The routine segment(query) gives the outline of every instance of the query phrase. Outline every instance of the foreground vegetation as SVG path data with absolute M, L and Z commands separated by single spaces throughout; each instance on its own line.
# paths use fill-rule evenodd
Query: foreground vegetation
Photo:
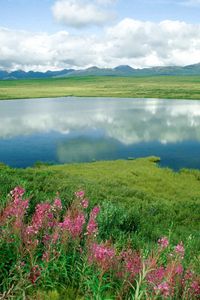
M 200 99 L 200 76 L 165 76 L 143 77 L 99 77 L 92 76 L 88 77 L 76 77 L 52 79 L 18 80 L 0 80 L 0 99 L 40 98 L 47 97 L 76 96 L 97 97 L 146 98 L 193 99 Z
M 200 171 L 190 170 L 183 170 L 177 173 L 169 169 L 159 168 L 154 162 L 158 160 L 154 157 L 141 159 L 124 161 L 102 162 L 54 166 L 48 166 L 37 164 L 36 168 L 20 169 L 13 169 L 1 164 L 0 171 L 1 225 L 0 260 L 0 293 L 4 299 L 10 299 L 13 294 L 20 299 L 74 299 L 147 299 L 198 299 L 199 295 L 200 253 L 200 219 Z M 12 189 L 16 186 L 23 186 L 27 191 L 25 196 L 22 188 Z M 79 192 L 74 195 L 74 190 Z M 86 190 L 86 196 L 82 191 Z
M 8 202 L 2 211 L 0 220 L 1 228 L 0 244 L 1 258 L 1 292 L 2 298 L 33 299 L 58 299 L 69 298 L 69 293 L 65 290 L 71 289 L 71 299 L 168 299 L 183 299 L 187 300 L 198 299 L 200 295 L 200 277 L 194 271 L 192 266 L 186 267 L 184 262 L 185 250 L 182 242 L 173 247 L 169 242 L 168 238 L 163 237 L 158 240 L 158 247 L 152 251 L 133 249 L 129 243 L 118 245 L 114 245 L 111 240 L 103 242 L 98 237 L 98 218 L 101 208 L 97 205 L 88 213 L 89 200 L 85 196 L 84 191 L 77 191 L 73 202 L 67 209 L 63 209 L 62 200 L 57 196 L 53 203 L 46 202 L 37 204 L 31 218 L 28 213 L 30 199 L 23 199 L 24 189 L 16 186 L 11 192 Z

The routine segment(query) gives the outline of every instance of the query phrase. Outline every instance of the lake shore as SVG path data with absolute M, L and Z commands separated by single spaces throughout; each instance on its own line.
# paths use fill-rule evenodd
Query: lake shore
M 23 80 L 4 80 L 0 81 L 0 100 L 17 99 L 41 98 L 74 96 L 81 97 L 104 97 L 127 98 L 142 98 L 175 99 L 187 99 L 200 100 L 200 76 L 165 76 L 143 77 L 100 77 L 91 76 L 87 77 L 73 77 L 65 78 L 45 79 Z

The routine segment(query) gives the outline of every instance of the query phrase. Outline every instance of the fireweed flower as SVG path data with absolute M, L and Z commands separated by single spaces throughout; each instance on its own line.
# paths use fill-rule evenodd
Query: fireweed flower
M 168 247 L 169 243 L 168 239 L 165 237 L 163 237 L 159 239 L 158 242 L 158 243 L 162 249 L 164 249 Z
M 58 208 L 56 209 L 62 210 L 62 203 L 60 199 L 58 198 L 57 197 L 54 201 L 53 207 Z
M 162 265 L 161 267 L 156 267 L 158 268 L 152 271 L 147 274 L 147 279 L 148 283 L 155 285 L 157 285 L 161 283 L 164 277 L 165 273 L 165 269 Z
M 32 226 L 30 225 L 31 226 L 27 226 L 25 230 L 25 233 L 29 236 L 36 235 L 38 232 L 38 230 Z
M 87 232 L 86 234 L 90 236 L 93 235 L 97 234 L 98 232 L 98 225 L 96 221 L 94 220 L 96 219 L 91 218 L 88 223 L 87 228 Z
M 16 198 L 20 198 L 24 195 L 25 191 L 25 189 L 22 189 L 24 188 L 17 186 L 19 187 L 15 187 L 10 193 L 12 197 L 16 199 Z
M 43 242 L 45 243 L 46 242 L 47 244 L 47 239 L 48 235 L 47 232 L 55 225 L 53 213 L 51 212 L 52 206 L 48 203 L 39 203 L 41 204 L 37 204 L 37 205 L 30 224 L 24 229 L 23 240 L 26 246 L 29 250 L 34 251 L 36 248 L 39 242 L 38 237 L 38 233 L 39 235 L 40 231 L 44 230 L 45 234 L 45 237 L 43 237 Z
M 130 279 L 134 279 L 136 275 L 137 275 L 141 272 L 142 268 L 142 262 L 141 255 L 137 252 L 136 252 L 129 248 L 128 250 L 122 252 L 122 256 L 124 267 L 124 269 L 125 277 L 127 273 L 128 274 Z
M 41 203 L 36 206 L 31 222 L 27 224 L 23 220 L 28 207 L 29 201 L 22 199 L 25 191 L 22 187 L 16 187 L 10 194 L 10 201 L 1 214 L 0 219 L 0 225 L 5 224 L 3 221 L 9 220 L 6 230 L 1 230 L 10 245 L 9 239 L 12 234 L 6 238 L 7 229 L 19 236 L 22 243 L 19 248 L 24 248 L 28 250 L 32 261 L 41 260 L 48 263 L 51 259 L 54 260 L 61 255 L 61 251 L 59 247 L 66 236 L 66 241 L 76 239 L 76 246 L 80 253 L 87 251 L 88 262 L 93 265 L 100 274 L 104 274 L 104 272 L 112 271 L 112 276 L 117 275 L 117 280 L 132 283 L 134 287 L 136 281 L 144 266 L 147 271 L 145 277 L 145 281 L 147 289 L 147 294 L 153 297 L 165 299 L 172 297 L 182 297 L 183 294 L 186 299 L 200 299 L 200 279 L 194 272 L 189 269 L 184 270 L 181 259 L 184 259 L 185 250 L 182 242 L 175 246 L 172 255 L 161 259 L 166 255 L 161 251 L 169 246 L 169 240 L 165 237 L 161 237 L 158 241 L 159 248 L 158 255 L 151 254 L 148 258 L 144 259 L 140 253 L 133 250 L 129 246 L 117 256 L 114 246 L 109 243 L 97 243 L 94 238 L 98 232 L 98 226 L 97 217 L 101 209 L 97 205 L 92 209 L 87 226 L 84 226 L 86 221 L 85 218 L 84 209 L 88 207 L 89 201 L 84 198 L 85 194 L 82 190 L 75 194 L 77 198 L 75 200 L 64 216 L 64 221 L 60 221 L 62 207 L 62 204 L 58 194 L 53 204 L 45 203 Z M 37 264 L 31 268 L 28 278 L 34 285 L 39 278 L 42 270 Z M 85 243 L 85 239 L 81 240 L 84 228 L 88 236 Z M 20 262 L 23 256 L 19 258 L 20 267 L 24 267 L 24 262 Z M 129 287 L 125 284 L 125 292 Z M 15 241 L 13 238 L 11 242 Z M 82 249 L 81 247 L 87 245 Z M 21 230 L 15 230 L 16 228 Z
M 90 214 L 89 222 L 88 223 L 87 228 L 87 232 L 86 234 L 90 236 L 95 235 L 98 233 L 98 225 L 96 221 L 97 215 L 99 214 L 100 210 L 100 208 L 96 206 L 96 207 L 93 208 Z
M 23 200 L 22 197 L 25 192 L 25 190 L 20 187 L 16 187 L 15 189 L 10 192 L 12 198 L 10 202 L 3 211 L 0 217 L 0 222 L 3 226 L 8 219 L 12 219 L 13 228 L 17 229 L 21 229 L 23 224 L 23 219 L 29 205 L 29 199 Z
M 168 283 L 166 282 L 164 282 L 158 285 L 159 286 L 154 287 L 154 289 L 156 292 L 157 293 L 161 295 L 165 298 L 168 298 L 170 295 L 170 287 Z
M 74 216 L 69 216 L 71 215 L 66 216 L 63 222 L 59 224 L 60 227 L 63 231 L 66 230 L 70 233 L 73 238 L 76 238 L 81 235 L 82 231 L 83 231 L 83 227 L 85 223 L 85 217 L 83 213 L 78 213 L 78 214 Z
M 46 262 L 49 262 L 50 260 L 50 252 L 49 251 L 45 251 L 42 256 L 42 260 Z
M 36 206 L 36 209 L 32 219 L 32 225 L 35 230 L 35 231 L 39 231 L 44 225 L 48 226 L 48 222 L 52 220 L 53 218 L 53 214 L 51 212 L 51 205 L 48 203 L 41 203 Z
M 81 201 L 81 205 L 84 209 L 88 208 L 89 202 L 89 200 L 88 199 L 84 199 Z
M 81 190 L 82 191 L 79 191 L 75 192 L 75 196 L 78 198 L 84 198 L 85 194 L 85 192 Z
M 52 244 L 56 244 L 59 239 L 59 237 L 60 237 L 58 232 L 54 232 L 52 236 L 52 240 L 51 238 Z
M 41 270 L 39 266 L 37 265 L 36 265 L 32 267 L 29 278 L 32 284 L 34 284 L 40 276 L 41 274 Z
M 90 216 L 91 217 L 96 218 L 100 211 L 100 208 L 97 206 L 95 206 L 92 210 Z
M 181 275 L 182 274 L 184 270 L 182 265 L 180 264 L 178 264 L 175 269 L 175 273 L 179 275 Z
M 191 284 L 190 289 L 192 294 L 197 297 L 200 297 L 200 280 L 194 280 Z
M 43 243 L 45 244 L 49 244 L 49 243 L 51 240 L 51 236 L 49 234 L 45 234 L 43 237 Z
M 102 269 L 102 270 L 107 271 L 111 268 L 113 264 L 113 260 L 115 256 L 115 249 L 111 247 L 106 244 L 101 244 L 93 243 L 90 248 L 91 253 L 89 257 L 89 261 L 91 264 L 95 264 Z
M 175 248 L 175 254 L 176 252 L 179 256 L 180 254 L 180 256 L 183 260 L 184 256 L 185 250 L 182 242 L 179 243 L 181 244 L 178 244 Z

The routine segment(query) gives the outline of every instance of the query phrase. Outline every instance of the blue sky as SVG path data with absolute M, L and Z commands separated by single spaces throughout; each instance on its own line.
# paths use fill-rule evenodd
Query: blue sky
M 25 0 L 0 0 L 0 69 L 14 70 L 19 68 L 27 70 L 31 69 L 38 70 L 70 68 L 68 67 L 81 68 L 88 67 L 95 64 L 101 67 L 112 67 L 119 64 L 128 64 L 134 67 L 150 67 L 156 65 L 185 65 L 200 62 L 200 0 L 142 0 L 138 1 L 130 0 Z M 13 47 L 17 48 L 15 54 Z
M 188 6 L 187 2 L 176 0 L 141 0 L 137 1 L 131 0 L 120 0 L 114 5 L 117 15 L 117 19 L 119 20 L 127 17 L 145 21 L 154 21 L 158 22 L 167 19 L 184 21 L 190 23 L 200 23 L 200 1 L 192 2 L 188 1 Z M 24 29 L 32 31 L 43 31 L 54 32 L 64 27 L 56 23 L 53 17 L 51 8 L 55 2 L 54 0 L 0 0 L 0 26 L 2 26 L 17 29 Z

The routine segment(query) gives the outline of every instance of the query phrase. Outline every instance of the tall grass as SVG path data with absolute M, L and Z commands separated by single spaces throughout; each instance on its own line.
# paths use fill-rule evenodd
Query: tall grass
M 0 219 L 1 230 L 0 235 L 0 262 L 1 266 L 0 281 L 0 299 L 7 299 L 118 299 L 181 299 L 185 300 L 200 299 L 200 278 L 195 269 L 195 265 L 185 260 L 186 253 L 190 248 L 181 241 L 177 245 L 173 245 L 170 240 L 170 236 L 159 238 L 157 246 L 140 249 L 135 249 L 127 236 L 121 241 L 116 237 L 103 238 L 104 232 L 101 207 L 97 205 L 93 207 L 85 195 L 84 191 L 80 190 L 75 193 L 71 202 L 65 206 L 58 193 L 53 201 L 39 202 L 33 207 L 31 197 L 24 199 L 25 191 L 22 187 L 16 187 L 9 194 L 1 212 Z M 111 229 L 110 225 L 106 223 L 107 231 Z

